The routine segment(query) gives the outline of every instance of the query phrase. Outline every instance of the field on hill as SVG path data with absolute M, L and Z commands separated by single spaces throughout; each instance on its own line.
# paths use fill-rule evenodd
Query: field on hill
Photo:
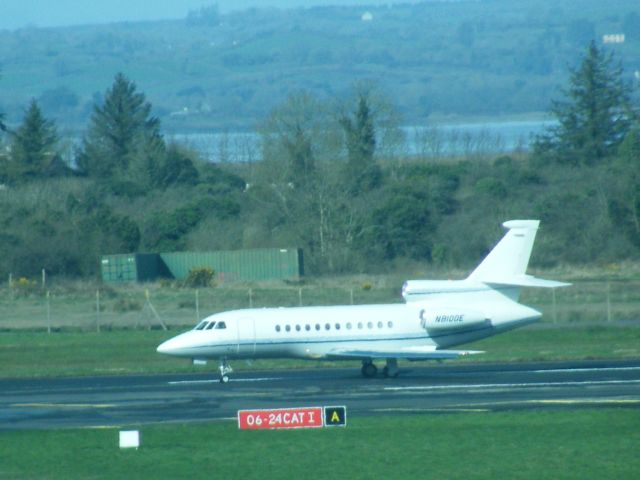
M 631 81 L 634 70 L 639 70 L 640 31 L 637 2 L 630 0 L 607 3 L 591 0 L 559 5 L 553 0 L 430 2 L 397 5 L 325 7 L 305 9 L 253 9 L 226 14 L 211 9 L 204 15 L 173 21 L 100 25 L 49 29 L 30 28 L 0 32 L 1 79 L 0 84 L 0 111 L 6 111 L 9 122 L 17 122 L 31 98 L 38 98 L 47 113 L 67 128 L 82 130 L 95 101 L 99 99 L 117 72 L 124 72 L 146 92 L 168 131 L 231 130 L 251 129 L 290 93 L 305 89 L 329 102 L 342 98 L 357 80 L 373 81 L 394 100 L 407 125 L 423 124 L 428 116 L 493 115 L 545 111 L 567 77 L 566 67 L 573 64 L 591 39 L 601 40 L 605 34 L 625 33 L 625 43 L 605 46 L 620 55 Z

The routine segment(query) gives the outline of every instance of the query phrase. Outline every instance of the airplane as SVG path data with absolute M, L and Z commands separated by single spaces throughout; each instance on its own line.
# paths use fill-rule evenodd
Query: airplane
M 167 340 L 156 348 L 158 353 L 189 358 L 196 363 L 205 363 L 207 359 L 219 359 L 219 381 L 226 383 L 232 370 L 229 359 L 290 358 L 343 360 L 357 359 L 362 361 L 361 373 L 365 377 L 377 376 L 376 360 L 385 360 L 384 377 L 395 377 L 399 374 L 398 360 L 437 360 L 450 359 L 484 352 L 469 350 L 455 350 L 451 348 L 530 324 L 542 318 L 541 312 L 517 302 L 522 287 L 558 288 L 571 284 L 538 278 L 525 274 L 539 225 L 539 220 L 511 220 L 502 224 L 508 231 L 478 266 L 464 280 L 412 280 L 405 282 L 402 288 L 403 303 L 392 304 L 246 309 L 235 310 L 214 314 L 199 322 L 194 329 Z

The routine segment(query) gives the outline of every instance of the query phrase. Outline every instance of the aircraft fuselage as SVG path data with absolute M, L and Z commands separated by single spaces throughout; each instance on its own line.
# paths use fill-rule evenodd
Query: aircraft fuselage
M 366 350 L 372 348 L 391 351 L 419 347 L 446 348 L 484 338 L 505 330 L 518 327 L 538 320 L 541 315 L 538 311 L 508 300 L 484 305 L 474 304 L 473 308 L 430 305 L 428 303 L 344 306 L 249 309 L 230 311 L 209 316 L 194 329 L 167 341 L 157 348 L 160 353 L 197 359 L 218 358 L 255 358 L 288 357 L 316 359 L 327 358 L 341 358 L 339 353 L 347 345 L 349 350 Z

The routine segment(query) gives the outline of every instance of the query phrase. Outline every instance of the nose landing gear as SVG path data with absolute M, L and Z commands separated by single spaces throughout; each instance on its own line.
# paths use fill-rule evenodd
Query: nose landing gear
M 229 364 L 226 358 L 221 358 L 219 364 L 220 383 L 228 383 L 229 379 L 229 374 L 233 372 L 233 370 Z

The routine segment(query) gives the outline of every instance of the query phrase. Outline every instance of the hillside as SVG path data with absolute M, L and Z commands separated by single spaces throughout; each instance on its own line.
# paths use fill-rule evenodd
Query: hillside
M 31 28 L 0 32 L 0 111 L 6 113 L 9 124 L 18 123 L 30 98 L 37 98 L 48 116 L 54 118 L 63 129 L 83 130 L 90 111 L 117 72 L 123 72 L 145 91 L 166 131 L 225 130 L 251 129 L 291 92 L 304 89 L 330 101 L 343 95 L 357 80 L 371 80 L 393 99 L 407 124 L 423 124 L 429 116 L 518 114 L 546 110 L 552 97 L 567 80 L 567 65 L 573 65 L 590 38 L 602 39 L 603 34 L 625 33 L 625 43 L 609 46 L 623 62 L 629 82 L 640 67 L 640 25 L 637 2 L 629 0 L 608 3 L 592 0 L 559 4 L 551 0 L 432 2 L 391 6 L 353 7 L 321 7 L 305 9 L 253 9 L 225 14 L 213 9 L 189 16 L 186 20 L 43 29 Z

